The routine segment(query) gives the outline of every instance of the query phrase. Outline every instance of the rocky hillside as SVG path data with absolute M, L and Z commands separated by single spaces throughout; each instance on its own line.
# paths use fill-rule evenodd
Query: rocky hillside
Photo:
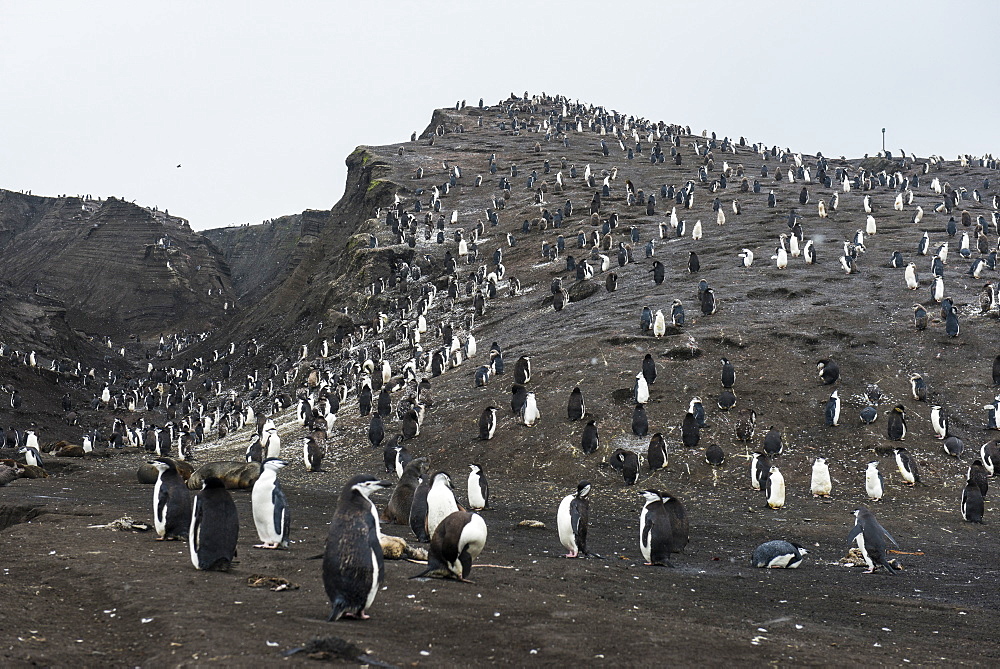
M 254 303 L 268 293 L 289 276 L 305 255 L 311 245 L 320 237 L 330 220 L 330 211 L 306 210 L 300 214 L 283 216 L 259 225 L 235 226 L 207 230 L 202 232 L 222 251 L 226 263 L 230 266 L 233 287 L 239 297 L 249 303 Z
M 59 314 L 69 328 L 87 336 L 108 335 L 117 339 L 184 330 L 205 331 L 223 322 L 236 303 L 226 262 L 207 238 L 192 231 L 185 220 L 114 198 L 90 201 L 76 197 L 47 198 L 0 190 L 0 278 L 7 298 Z M 45 345 L 41 342 L 24 340 L 23 346 Z
M 264 574 L 293 579 L 302 590 L 251 598 L 241 579 L 194 575 L 182 551 L 133 535 L 121 540 L 122 564 L 139 596 L 102 599 L 101 611 L 120 607 L 133 639 L 146 618 L 170 621 L 128 652 L 111 633 L 93 635 L 90 649 L 119 664 L 223 657 L 258 663 L 313 636 L 342 635 L 388 664 L 633 664 L 664 655 L 684 665 L 703 662 L 707 650 L 720 663 L 997 663 L 1000 651 L 980 642 L 993 631 L 997 549 L 995 490 L 985 500 L 987 525 L 964 522 L 957 507 L 971 464 L 997 432 L 983 430 L 996 390 L 992 367 L 997 354 L 996 252 L 998 243 L 997 163 L 989 154 L 953 160 L 904 153 L 855 159 L 805 154 L 754 138 L 725 138 L 675 123 L 637 118 L 562 98 L 529 96 L 434 111 L 430 126 L 413 141 L 355 150 L 348 158 L 347 191 L 307 244 L 293 219 L 273 230 L 274 250 L 260 227 L 213 234 L 244 278 L 238 292 L 255 296 L 205 342 L 177 355 L 168 394 L 183 401 L 159 405 L 161 380 L 135 378 L 148 405 L 114 411 L 124 424 L 195 424 L 210 415 L 243 416 L 243 402 L 275 420 L 289 464 L 280 475 L 293 511 L 295 546 L 287 552 L 241 550 L 237 575 Z M 413 565 L 390 564 L 367 623 L 327 625 L 319 564 L 332 495 L 353 473 L 384 472 L 382 445 L 404 430 L 419 408 L 425 419 L 403 445 L 451 474 L 462 503 L 469 463 L 480 463 L 490 479 L 489 539 L 469 584 L 409 581 Z M 131 482 L 145 452 L 131 447 L 35 487 L 47 493 L 72 480 L 63 513 L 81 508 L 101 519 L 59 520 L 77 528 L 142 512 L 150 491 Z M 32 372 L 19 362 L 3 361 L 33 407 L 3 411 L 0 424 L 23 425 L 34 419 L 44 442 L 113 423 L 107 409 L 81 410 L 73 428 L 59 422 L 58 397 L 68 389 L 79 406 L 95 390 Z M 667 491 L 684 502 L 690 522 L 690 543 L 669 569 L 645 568 L 636 537 L 643 489 Z M 866 576 L 846 554 L 845 541 L 859 505 L 868 505 L 900 544 L 903 572 Z M 590 550 L 606 559 L 564 560 L 554 528 L 556 505 L 584 479 L 592 483 Z M 749 453 L 763 451 L 769 431 L 782 445 L 771 459 L 785 483 L 785 504 L 773 509 L 749 481 Z M 117 592 L 84 555 L 97 539 L 39 566 L 55 584 L 77 574 L 95 593 Z M 26 623 L 43 638 L 60 638 L 59 621 L 84 605 L 26 587 L 13 603 L 45 603 Z M 770 539 L 797 541 L 811 552 L 796 572 L 749 568 L 753 546 Z M 193 454 L 199 460 L 243 460 L 253 427 L 234 421 L 228 435 L 210 429 Z M 24 646 L 14 632 L 0 632 L 9 659 L 68 665 L 79 651 L 56 644 Z M 530 426 L 512 409 L 514 368 L 523 355 L 532 361 L 525 389 L 533 393 L 541 417 Z M 296 417 L 300 397 L 322 405 L 344 394 L 328 434 L 308 432 Z M 57 534 L 22 523 L 12 530 L 20 556 L 48 555 Z M 196 619 L 181 615 L 161 584 L 185 588 L 194 579 L 201 589 Z M 229 626 L 234 600 L 267 629 L 267 644 Z M 303 437 L 326 440 L 325 472 L 306 472 L 300 457 Z M 816 457 L 828 459 L 834 489 L 830 498 L 813 498 L 810 473 Z M 920 485 L 907 486 L 891 453 L 904 444 L 920 470 Z M 958 457 L 946 453 L 932 423 L 932 406 L 942 406 Z M 387 406 L 381 421 L 360 408 L 364 377 Z M 884 496 L 873 502 L 865 488 L 865 469 L 874 461 L 885 478 Z M 639 408 L 633 388 L 647 355 L 657 372 Z M 669 452 L 664 468 L 650 468 L 647 448 L 659 432 Z M 891 439 L 889 417 L 898 406 L 907 414 L 906 440 Z M 626 481 L 613 465 L 634 453 L 641 464 L 637 481 Z M 495 435 L 480 440 L 479 418 L 490 406 L 499 409 Z M 19 480 L 4 492 L 32 510 L 31 481 Z M 586 420 L 569 420 L 568 402 L 575 386 L 586 400 Z M 695 432 L 686 414 L 696 398 L 706 407 L 705 426 Z M 816 371 L 820 359 L 839 363 L 840 376 L 825 384 Z M 245 495 L 238 500 L 245 536 L 254 536 Z M 655 332 L 642 325 L 645 309 L 666 316 Z M 591 453 L 583 448 L 588 419 L 600 434 Z M 19 557 L 11 576 L 28 578 L 33 560 Z M 706 461 L 708 446 L 720 447 L 725 460 L 715 467 Z M 924 396 L 911 392 L 914 373 L 927 384 Z M 736 369 L 723 389 L 723 357 Z M 502 352 L 502 371 L 488 352 L 493 342 Z M 840 402 L 837 420 L 825 419 L 832 400 Z M 546 529 L 524 529 L 522 520 L 541 520 Z M 257 256 L 284 268 L 252 267 Z M 403 524 L 385 531 L 415 539 Z

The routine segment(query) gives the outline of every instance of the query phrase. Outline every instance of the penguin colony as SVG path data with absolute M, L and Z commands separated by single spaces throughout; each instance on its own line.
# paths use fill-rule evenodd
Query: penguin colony
M 129 421 L 119 418 L 80 431 L 81 454 L 139 448 L 154 457 L 153 517 L 159 539 L 187 539 L 197 569 L 229 569 L 237 558 L 239 509 L 223 478 L 207 475 L 196 495 L 183 485 L 177 461 L 200 460 L 199 450 L 215 440 L 243 438 L 245 461 L 259 464 L 250 505 L 262 548 L 289 548 L 294 496 L 284 494 L 277 474 L 286 465 L 317 473 L 343 443 L 367 444 L 399 480 L 384 512 L 377 495 L 392 484 L 363 471 L 345 480 L 332 516 L 322 570 L 332 619 L 367 616 L 385 576 L 380 522 L 409 526 L 416 540 L 430 543 L 428 567 L 414 576 L 441 575 L 465 582 L 486 544 L 491 499 L 485 464 L 470 463 L 463 507 L 450 474 L 428 466 L 435 445 L 419 438 L 434 416 L 433 390 L 458 378 L 481 394 L 480 416 L 448 430 L 485 446 L 514 430 L 536 430 L 547 421 L 559 422 L 571 445 L 559 455 L 585 463 L 587 480 L 564 481 L 562 502 L 550 500 L 565 557 L 587 557 L 600 537 L 587 537 L 593 492 L 634 496 L 639 556 L 645 564 L 673 566 L 689 541 L 711 542 L 711 536 L 689 537 L 688 517 L 698 513 L 698 500 L 682 501 L 670 493 L 672 450 L 703 450 L 706 467 L 746 466 L 761 510 L 772 513 L 819 498 L 851 497 L 892 515 L 893 490 L 924 485 L 920 464 L 958 466 L 982 406 L 984 426 L 997 430 L 999 355 L 978 407 L 909 369 L 889 373 L 835 360 L 840 351 L 817 351 L 816 372 L 784 374 L 773 382 L 814 398 L 815 415 L 801 417 L 802 430 L 782 427 L 776 411 L 740 389 L 744 375 L 756 374 L 750 353 L 732 346 L 689 397 L 663 394 L 666 361 L 702 358 L 697 340 L 720 310 L 749 308 L 735 287 L 741 272 L 773 272 L 775 281 L 807 273 L 839 281 L 847 296 L 856 278 L 877 262 L 899 270 L 898 286 L 883 287 L 897 298 L 898 326 L 924 332 L 931 347 L 950 346 L 971 328 L 995 328 L 996 286 L 988 281 L 974 300 L 952 298 L 948 292 L 997 268 L 998 205 L 987 184 L 950 184 L 933 176 L 941 157 L 878 156 L 879 170 L 727 138 L 692 135 L 689 128 L 646 121 L 556 97 L 524 95 L 480 110 L 494 132 L 542 139 L 552 150 L 525 164 L 494 153 L 482 165 L 428 164 L 375 215 L 383 226 L 368 245 L 400 245 L 419 250 L 410 261 L 394 259 L 368 288 L 377 312 L 316 331 L 265 366 L 257 341 L 227 344 L 175 367 L 163 363 L 210 338 L 161 337 L 155 351 L 162 361 L 129 378 L 52 359 L 49 371 L 93 395 L 88 405 L 94 416 L 113 409 L 146 414 Z M 606 388 L 552 384 L 545 374 L 590 361 L 544 359 L 511 332 L 482 351 L 475 337 L 490 313 L 508 303 L 530 311 L 526 286 L 507 269 L 527 257 L 557 273 L 548 299 L 530 315 L 566 327 L 598 279 L 608 295 L 640 291 L 650 302 L 616 325 L 642 343 L 630 369 L 609 371 L 612 383 L 631 390 L 628 406 L 608 406 Z M 989 481 L 1000 462 L 1000 446 L 989 440 L 972 453 L 965 484 L 953 491 L 963 519 L 982 523 Z M 718 228 L 702 224 L 708 205 L 717 226 L 736 227 L 749 209 L 774 209 L 776 234 L 765 245 L 746 240 L 726 252 L 703 248 Z M 866 506 L 857 506 L 847 540 L 856 544 L 869 571 L 896 571 L 887 545 L 899 546 Z M 11 427 L 0 434 L 0 445 L 23 455 L 23 463 L 3 464 L 0 479 L 44 466 L 36 430 Z M 835 434 L 849 423 L 867 426 L 867 440 L 879 457 L 863 471 L 839 464 Z M 797 568 L 809 550 L 783 537 L 746 550 L 753 566 Z M 685 183 L 634 183 L 628 166 L 638 160 L 691 168 Z M 884 248 L 879 242 L 893 226 L 884 214 L 890 208 L 912 214 L 913 249 Z M 413 141 L 413 151 L 469 130 L 459 121 Z M 3 357 L 32 368 L 46 365 L 39 355 L 0 348 Z M 477 210 L 446 210 L 454 190 L 476 198 Z M 585 166 L 558 158 L 580 143 L 590 143 Z M 19 388 L 4 386 L 14 417 L 27 412 Z M 79 420 L 69 393 L 62 400 L 68 422 Z M 502 491 L 503 471 L 489 471 L 495 492 Z M 782 183 L 802 184 L 792 201 Z M 663 341 L 681 341 L 664 360 Z M 301 463 L 288 457 L 293 444 L 301 449 Z M 966 230 L 950 257 L 959 224 Z M 997 168 L 992 159 L 976 159 L 980 167 Z M 514 221 L 529 202 L 533 214 Z M 279 422 L 294 412 L 296 427 Z M 936 437 L 944 453 L 928 447 Z M 856 221 L 857 232 L 839 235 Z

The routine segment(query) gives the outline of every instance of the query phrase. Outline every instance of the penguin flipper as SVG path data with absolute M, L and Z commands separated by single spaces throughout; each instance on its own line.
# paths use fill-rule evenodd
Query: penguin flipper
M 854 526 L 849 534 L 845 544 L 849 545 L 855 540 L 858 535 L 862 534 L 863 530 L 863 526 L 859 523 Z
M 893 538 L 891 534 L 883 528 L 879 527 L 884 535 L 896 548 L 900 547 L 897 541 Z

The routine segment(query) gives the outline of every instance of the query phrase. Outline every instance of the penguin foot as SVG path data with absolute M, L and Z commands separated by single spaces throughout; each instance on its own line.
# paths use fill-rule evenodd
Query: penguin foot
M 253 548 L 266 549 L 276 549 L 280 548 L 278 543 L 273 544 L 266 542 L 265 543 L 254 545 Z
M 568 553 L 563 557 L 568 558 L 574 558 L 578 557 L 578 553 L 574 552 L 570 552 L 572 553 Z
M 371 617 L 362 610 L 358 613 L 345 612 L 342 617 L 347 618 L 362 620 L 367 620 Z

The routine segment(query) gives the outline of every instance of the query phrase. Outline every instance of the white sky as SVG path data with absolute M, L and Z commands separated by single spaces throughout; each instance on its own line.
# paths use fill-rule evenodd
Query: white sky
M 512 91 L 558 93 L 628 113 L 804 151 L 855 157 L 881 148 L 881 127 L 886 126 L 888 148 L 943 155 L 1000 153 L 1000 1 L 938 2 L 687 1 L 567 2 L 417 2 L 87 1 L 0 0 L 0 187 L 43 195 L 72 194 L 117 195 L 188 218 L 197 230 L 332 206 L 344 191 L 344 158 L 359 144 L 397 143 L 428 124 L 432 110 L 459 101 L 494 103 Z

